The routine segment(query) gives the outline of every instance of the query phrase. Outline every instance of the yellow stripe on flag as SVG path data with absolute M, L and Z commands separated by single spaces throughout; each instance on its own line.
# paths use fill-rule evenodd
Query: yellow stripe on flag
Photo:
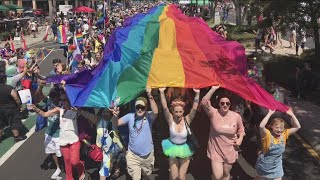
M 149 75 L 148 79 L 147 86 L 152 87 L 184 87 L 185 83 L 185 76 L 183 66 L 180 55 L 177 48 L 176 39 L 176 35 L 175 24 L 173 20 L 167 17 L 166 13 L 168 10 L 168 6 L 166 6 L 163 11 L 159 18 L 160 27 L 159 34 L 159 42 L 158 46 L 155 50 L 153 57 Z

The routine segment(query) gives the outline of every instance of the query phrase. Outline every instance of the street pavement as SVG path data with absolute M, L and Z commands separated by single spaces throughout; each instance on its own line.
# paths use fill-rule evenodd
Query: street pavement
M 307 145 L 319 153 L 320 125 L 318 120 L 320 117 L 320 108 L 305 101 L 301 100 L 291 99 L 293 103 L 293 107 L 302 125 L 299 135 L 307 135 L 301 140 L 293 135 L 288 142 L 284 156 L 285 180 L 315 180 L 320 179 L 320 160 L 310 153 L 310 149 L 305 145 Z M 35 132 L 0 168 L 0 179 L 7 180 L 33 179 L 38 180 L 49 179 L 55 170 L 50 164 L 50 159 L 45 155 L 43 142 L 44 136 L 44 132 Z M 210 162 L 206 156 L 206 148 L 208 140 L 209 125 L 209 121 L 204 113 L 198 113 L 192 125 L 201 145 L 201 150 L 196 153 L 190 165 L 186 180 L 198 179 L 196 180 L 209 180 L 211 171 Z M 151 179 L 165 180 L 169 179 L 168 170 L 168 162 L 161 151 L 161 140 L 168 137 L 168 129 L 161 115 L 153 128 L 153 133 L 155 148 L 155 155 L 156 159 L 155 166 L 156 170 L 153 174 Z M 254 164 L 256 159 L 257 149 L 255 140 L 247 139 L 242 146 L 242 155 L 240 158 L 239 163 L 235 163 L 232 172 L 233 179 L 246 180 L 250 180 L 254 178 L 250 175 L 255 174 L 254 169 Z M 58 44 L 53 44 L 52 42 L 38 43 L 36 37 L 31 47 L 45 47 L 54 48 L 47 58 L 39 63 L 42 74 L 47 75 L 52 68 L 52 59 L 56 58 L 60 58 L 65 61 L 67 59 L 63 56 L 63 52 Z M 86 163 L 86 175 L 87 179 L 97 179 L 97 168 Z M 118 180 L 129 179 L 124 174 Z M 306 144 L 303 140 L 308 140 Z M 63 172 L 62 177 L 66 177 Z

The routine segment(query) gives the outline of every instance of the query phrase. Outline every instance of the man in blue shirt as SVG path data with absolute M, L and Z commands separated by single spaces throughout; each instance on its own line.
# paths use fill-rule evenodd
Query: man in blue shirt
M 151 175 L 153 168 L 155 158 L 154 157 L 154 149 L 152 137 L 152 125 L 157 116 L 158 112 L 158 108 L 156 103 L 151 93 L 151 88 L 146 88 L 150 105 L 152 111 L 146 111 L 147 107 L 147 99 L 143 97 L 137 98 L 135 102 L 135 113 L 129 113 L 119 119 L 116 117 L 118 113 L 114 113 L 113 122 L 114 126 L 120 126 L 128 124 L 129 130 L 129 142 L 128 149 L 126 157 L 128 174 L 132 177 L 133 180 L 140 180 L 141 176 L 147 176 Z

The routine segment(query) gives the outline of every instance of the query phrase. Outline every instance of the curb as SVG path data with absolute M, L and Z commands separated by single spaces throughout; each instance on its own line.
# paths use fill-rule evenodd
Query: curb
M 29 131 L 26 135 L 27 137 L 28 138 L 15 144 L 0 158 L 0 167 L 17 151 L 31 136 L 35 131 L 35 126 L 36 128 L 35 124 Z

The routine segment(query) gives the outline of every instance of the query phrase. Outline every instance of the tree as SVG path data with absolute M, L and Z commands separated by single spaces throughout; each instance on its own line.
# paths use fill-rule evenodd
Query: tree
M 237 25 L 241 26 L 242 24 L 242 8 L 248 5 L 249 3 L 250 5 L 251 0 L 232 0 L 232 2 L 233 2 L 235 6 L 236 18 L 236 25 L 239 26 Z
M 303 28 L 307 30 L 309 36 L 313 36 L 315 47 L 315 54 L 320 55 L 320 36 L 319 32 L 320 28 L 318 20 L 320 19 L 320 0 L 280 0 L 282 1 L 276 0 L 263 0 L 263 3 L 267 3 L 267 8 L 265 8 L 264 13 L 272 22 L 276 21 L 280 19 L 285 27 L 291 27 L 295 24 L 299 25 L 299 29 Z

